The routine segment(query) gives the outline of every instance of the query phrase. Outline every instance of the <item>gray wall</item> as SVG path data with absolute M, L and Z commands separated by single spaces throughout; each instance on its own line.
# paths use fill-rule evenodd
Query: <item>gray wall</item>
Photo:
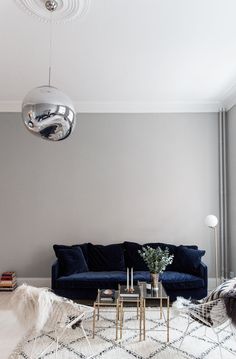
M 204 260 L 209 266 L 209 274 L 213 277 L 214 269 L 211 254 L 214 248 L 210 238 L 211 234 L 204 224 L 205 215 L 212 213 L 218 215 L 218 187 L 217 114 L 131 114 L 86 114 L 79 116 L 79 122 L 72 137 L 64 142 L 50 143 L 37 138 L 28 133 L 24 127 L 19 114 L 0 114 L 0 163 L 1 167 L 0 182 L 1 189 L 0 210 L 1 229 L 0 270 L 16 270 L 19 277 L 50 277 L 50 266 L 54 258 L 52 247 L 54 243 L 69 244 L 90 241 L 96 243 L 109 243 L 129 240 L 143 243 L 147 241 L 160 241 L 181 244 L 190 244 L 195 243 L 208 251 Z
M 236 131 L 236 107 L 234 106 L 227 114 L 227 131 L 228 153 L 228 217 L 229 225 L 228 229 L 229 241 L 229 270 L 234 272 L 236 276 L 236 263 L 235 259 L 236 247 L 236 190 Z

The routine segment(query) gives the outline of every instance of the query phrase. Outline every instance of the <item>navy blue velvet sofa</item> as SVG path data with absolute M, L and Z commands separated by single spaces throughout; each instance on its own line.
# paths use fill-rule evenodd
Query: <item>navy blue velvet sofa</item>
M 52 289 L 56 294 L 73 299 L 95 299 L 98 288 L 117 288 L 119 284 L 126 284 L 126 267 L 134 267 L 134 285 L 139 281 L 150 281 L 150 274 L 146 265 L 137 251 L 143 247 L 141 245 L 133 242 L 123 242 L 125 243 L 105 246 L 88 243 L 70 246 L 54 245 L 54 249 L 58 258 L 52 266 Z M 186 298 L 201 299 L 207 295 L 207 266 L 201 261 L 201 257 L 205 254 L 205 251 L 198 250 L 198 246 L 178 246 L 162 243 L 148 243 L 143 246 L 148 245 L 155 248 L 159 246 L 163 249 L 168 247 L 170 254 L 174 254 L 174 260 L 160 276 L 163 285 L 172 302 L 178 296 L 182 296 Z

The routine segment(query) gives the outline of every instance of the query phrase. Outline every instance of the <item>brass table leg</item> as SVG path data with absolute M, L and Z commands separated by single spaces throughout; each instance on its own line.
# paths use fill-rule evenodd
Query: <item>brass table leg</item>
M 94 302 L 94 306 L 93 319 L 93 340 L 95 336 L 95 326 L 96 312 L 96 305 Z
M 122 335 L 123 323 L 123 303 L 121 300 L 120 309 L 120 340 L 122 339 Z
M 169 342 L 169 295 L 167 298 L 167 342 Z
M 145 341 L 146 339 L 146 301 L 144 298 L 143 302 L 144 302 L 143 308 L 144 306 L 143 315 L 143 337 Z
M 146 335 L 145 322 L 146 318 L 145 316 L 146 300 L 142 298 L 142 299 L 139 300 L 139 308 L 140 312 L 139 325 L 139 341 L 145 340 Z
M 118 332 L 119 318 L 119 300 L 117 300 L 116 309 L 116 342 L 118 339 Z
M 143 299 L 141 299 L 138 301 L 136 302 L 139 303 L 140 308 L 140 312 L 139 325 L 139 341 L 143 340 L 142 339 L 142 330 L 143 314 Z
M 146 300 L 142 298 L 139 302 L 140 308 L 140 318 L 139 322 L 140 328 L 140 341 L 145 340 L 146 336 L 145 319 L 146 321 L 145 312 L 146 304 Z
M 162 314 L 163 316 L 162 310 L 163 310 L 162 295 L 162 287 L 161 285 L 161 289 L 160 304 L 160 319 L 162 319 Z

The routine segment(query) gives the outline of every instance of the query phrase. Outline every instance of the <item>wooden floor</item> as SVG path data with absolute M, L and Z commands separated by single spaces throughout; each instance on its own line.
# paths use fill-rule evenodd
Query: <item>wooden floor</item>
M 17 321 L 13 313 L 10 309 L 9 303 L 11 298 L 12 293 L 6 293 L 0 292 L 0 346 L 1 344 L 0 357 L 2 359 L 7 359 L 13 350 L 24 334 L 24 330 L 20 326 Z

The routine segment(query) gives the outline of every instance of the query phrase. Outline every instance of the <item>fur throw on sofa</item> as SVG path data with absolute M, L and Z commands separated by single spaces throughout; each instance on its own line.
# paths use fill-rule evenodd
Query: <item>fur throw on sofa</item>
M 57 296 L 47 288 L 38 288 L 30 286 L 23 284 L 16 289 L 11 300 L 10 305 L 18 320 L 26 329 L 30 329 L 34 328 L 38 332 L 43 328 L 49 317 L 52 307 L 53 302 Z

